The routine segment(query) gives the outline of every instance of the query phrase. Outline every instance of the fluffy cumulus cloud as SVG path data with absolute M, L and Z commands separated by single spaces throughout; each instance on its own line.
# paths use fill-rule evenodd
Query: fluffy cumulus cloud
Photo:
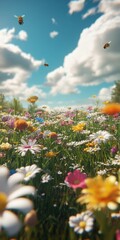
M 21 96 L 28 97 L 29 95 L 42 94 L 40 95 L 44 97 L 46 95 L 42 91 L 39 86 L 29 87 L 28 88 L 27 82 L 33 71 L 37 70 L 42 64 L 43 64 L 41 60 L 36 60 L 29 54 L 22 51 L 18 46 L 11 43 L 12 39 L 16 38 L 22 40 L 26 40 L 27 38 L 27 33 L 24 31 L 20 31 L 16 36 L 15 34 L 15 30 L 14 28 L 9 30 L 8 29 L 4 29 L 0 30 L 0 89 L 5 95 L 6 96 L 12 96 L 17 97 Z
M 69 9 L 69 14 L 73 14 L 73 13 L 81 11 L 84 7 L 85 1 L 86 0 L 72 0 L 74 1 L 70 1 L 68 5 Z
M 99 91 L 98 98 L 99 100 L 103 101 L 110 100 L 111 99 L 111 95 L 113 90 L 115 86 L 114 84 L 113 86 L 112 86 L 108 88 L 103 88 Z
M 56 31 L 52 31 L 51 33 L 50 31 L 50 37 L 53 38 L 57 37 L 58 34 L 60 34 Z
M 63 66 L 59 67 L 47 75 L 47 82 L 51 88 L 51 93 L 54 94 L 61 93 L 65 94 L 70 93 L 72 88 L 72 92 L 78 92 L 78 87 L 83 86 L 92 86 L 101 84 L 103 82 L 112 82 L 116 80 L 120 79 L 119 63 L 120 61 L 120 46 L 119 42 L 120 36 L 120 4 L 118 0 L 101 0 L 98 4 L 98 11 L 103 14 L 89 27 L 83 30 L 81 34 L 76 47 L 72 52 L 65 56 Z M 106 49 L 103 48 L 104 43 L 109 42 L 107 41 L 111 41 L 110 47 Z

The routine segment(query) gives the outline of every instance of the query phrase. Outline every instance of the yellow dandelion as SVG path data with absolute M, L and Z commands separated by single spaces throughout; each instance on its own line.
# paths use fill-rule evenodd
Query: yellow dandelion
M 87 188 L 83 189 L 82 192 L 82 196 L 79 197 L 77 201 L 81 203 L 82 204 L 86 204 L 87 209 L 92 210 L 100 209 L 103 208 L 108 207 L 108 208 L 113 210 L 117 208 L 117 207 L 120 202 L 120 184 L 116 181 L 116 177 L 114 176 L 107 177 L 106 179 L 102 179 L 104 178 L 102 176 L 98 176 L 94 178 L 87 178 L 85 182 L 87 186 Z

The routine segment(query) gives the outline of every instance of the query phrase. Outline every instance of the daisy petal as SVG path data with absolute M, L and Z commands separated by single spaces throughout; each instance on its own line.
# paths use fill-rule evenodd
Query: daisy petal
M 17 234 L 21 228 L 22 225 L 17 216 L 13 213 L 9 211 L 4 211 L 3 215 L 2 216 L 1 223 L 2 221 L 2 226 L 5 230 L 9 236 L 13 236 Z
M 19 185 L 18 187 L 14 192 L 9 195 L 8 199 L 9 201 L 22 196 L 29 195 L 27 194 L 34 195 L 35 193 L 35 188 L 31 186 L 29 186 Z
M 22 198 L 18 198 L 16 199 L 11 201 L 7 204 L 6 208 L 9 209 L 17 209 L 23 212 L 24 213 L 28 213 L 32 208 L 33 210 L 33 205 L 32 201 L 28 200 L 30 199 Z

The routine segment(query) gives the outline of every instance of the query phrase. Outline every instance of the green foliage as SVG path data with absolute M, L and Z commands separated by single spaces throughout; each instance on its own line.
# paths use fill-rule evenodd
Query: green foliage
M 14 114 L 22 113 L 23 111 L 23 107 L 20 101 L 21 100 L 19 100 L 15 98 L 9 103 L 10 109 L 11 107 L 14 111 Z
M 0 110 L 5 111 L 7 111 L 5 110 L 9 108 L 9 102 L 5 100 L 5 98 L 4 94 L 0 93 Z
M 112 92 L 111 99 L 112 102 L 115 102 L 120 103 L 120 80 L 119 80 L 115 82 L 116 85 Z

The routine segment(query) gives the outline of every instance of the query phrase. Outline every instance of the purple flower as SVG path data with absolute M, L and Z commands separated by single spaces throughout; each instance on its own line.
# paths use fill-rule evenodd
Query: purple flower
M 118 150 L 116 146 L 112 147 L 110 151 L 111 151 L 112 154 L 116 154 Z

